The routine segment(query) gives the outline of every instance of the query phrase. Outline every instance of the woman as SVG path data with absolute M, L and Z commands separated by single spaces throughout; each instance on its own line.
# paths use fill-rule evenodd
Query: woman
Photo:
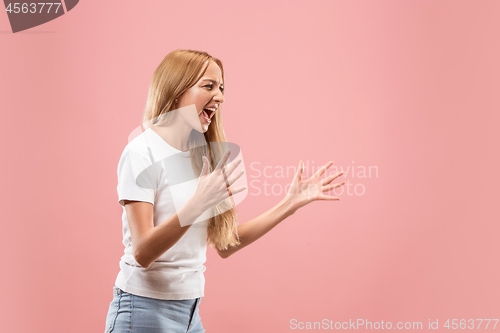
M 224 76 L 222 62 L 204 52 L 189 50 L 176 50 L 166 56 L 155 72 L 150 87 L 142 125 L 147 129 L 125 147 L 118 165 L 118 188 L 119 202 L 123 207 L 122 221 L 125 252 L 120 261 L 120 270 L 115 283 L 114 294 L 106 320 L 106 332 L 204 332 L 199 313 L 200 300 L 204 295 L 204 277 L 207 243 L 222 257 L 226 258 L 258 239 L 299 208 L 315 200 L 341 200 L 323 193 L 346 183 L 329 184 L 344 172 L 340 172 L 321 180 L 321 176 L 334 162 L 329 162 L 308 179 L 302 179 L 303 165 L 301 161 L 288 193 L 278 205 L 251 221 L 238 225 L 232 196 L 245 190 L 245 187 L 232 188 L 233 183 L 244 173 L 231 174 L 242 160 L 228 161 L 231 151 L 227 148 L 220 111 L 223 102 Z

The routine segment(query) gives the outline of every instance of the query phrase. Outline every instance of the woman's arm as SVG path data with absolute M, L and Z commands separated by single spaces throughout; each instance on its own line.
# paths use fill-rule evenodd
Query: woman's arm
M 155 227 L 153 221 L 153 206 L 150 202 L 134 201 L 125 201 L 124 203 L 132 239 L 133 255 L 138 264 L 146 268 L 164 253 L 178 242 L 196 220 L 204 212 L 199 212 L 199 205 L 196 205 L 193 199 L 189 199 L 179 210 L 179 211 Z M 183 227 L 179 221 L 179 215 L 182 220 Z
M 255 241 L 267 233 L 282 221 L 294 213 L 287 198 L 285 198 L 275 206 L 261 215 L 247 222 L 237 226 L 237 230 L 240 241 L 240 245 L 228 248 L 227 250 L 218 250 L 215 246 L 214 248 L 221 258 L 228 258 L 229 256 Z
M 219 250 L 215 248 L 218 254 L 223 258 L 227 258 L 234 253 L 250 244 L 268 232 L 287 217 L 294 214 L 298 209 L 314 201 L 319 200 L 337 201 L 341 198 L 325 195 L 324 193 L 345 184 L 345 182 L 335 184 L 331 184 L 333 180 L 346 173 L 342 171 L 321 179 L 322 174 L 334 163 L 331 161 L 325 165 L 312 176 L 306 179 L 302 179 L 303 169 L 303 163 L 300 161 L 298 170 L 293 180 L 289 191 L 283 200 L 277 205 L 268 211 L 258 217 L 238 226 L 237 229 L 241 242 L 240 246 L 230 247 L 226 250 Z
M 194 195 L 173 215 L 155 227 L 153 221 L 153 206 L 150 202 L 132 201 L 126 201 L 124 204 L 128 220 L 132 241 L 133 255 L 138 264 L 146 268 L 180 240 L 190 227 L 208 208 L 213 206 L 228 198 L 227 184 L 232 185 L 242 174 L 234 176 L 229 180 L 225 179 L 230 176 L 241 160 L 231 162 L 224 175 L 222 169 L 230 155 L 229 150 L 221 159 L 214 171 L 210 173 L 208 167 L 209 163 L 206 157 L 202 155 L 203 166 Z M 247 187 L 242 187 L 232 191 L 233 195 L 242 191 Z

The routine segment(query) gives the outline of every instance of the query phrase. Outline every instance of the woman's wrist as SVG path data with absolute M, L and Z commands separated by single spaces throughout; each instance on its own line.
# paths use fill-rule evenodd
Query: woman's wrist
M 190 197 L 178 212 L 179 217 L 181 226 L 184 226 L 195 223 L 195 222 L 205 211 L 201 205 L 199 200 L 194 196 Z
M 289 195 L 286 195 L 279 204 L 279 205 L 284 211 L 287 216 L 291 216 L 292 215 L 297 211 L 299 207 L 297 207 L 294 203 L 292 199 Z

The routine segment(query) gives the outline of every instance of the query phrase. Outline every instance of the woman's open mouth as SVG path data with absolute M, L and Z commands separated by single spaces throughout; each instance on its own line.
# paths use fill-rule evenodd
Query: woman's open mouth
M 207 123 L 211 123 L 211 117 L 210 117 L 214 111 L 209 109 L 203 109 L 202 113 L 204 118 Z

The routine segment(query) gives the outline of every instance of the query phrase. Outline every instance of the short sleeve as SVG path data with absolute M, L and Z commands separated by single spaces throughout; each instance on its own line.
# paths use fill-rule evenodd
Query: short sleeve
M 119 204 L 123 206 L 124 200 L 145 201 L 154 204 L 155 195 L 157 186 L 157 178 L 152 161 L 147 151 L 145 152 L 138 151 L 135 149 L 125 149 L 119 161 L 117 170 L 118 178 L 118 184 L 117 188 Z

